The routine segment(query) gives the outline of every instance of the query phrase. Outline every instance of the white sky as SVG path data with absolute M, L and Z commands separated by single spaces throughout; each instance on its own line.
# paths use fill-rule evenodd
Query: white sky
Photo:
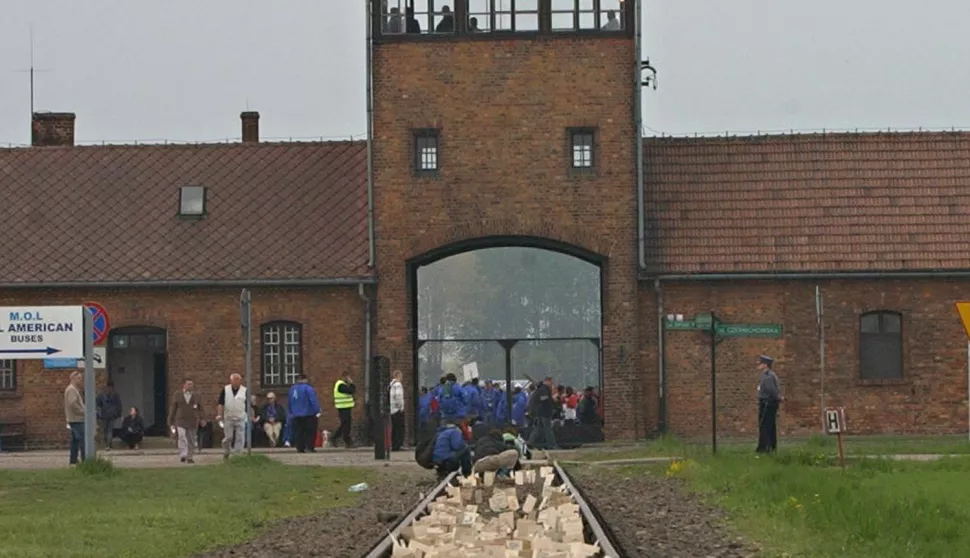
M 36 68 L 49 71 L 36 73 L 36 109 L 77 112 L 77 141 L 205 141 L 239 137 L 239 112 L 248 108 L 261 112 L 261 135 L 268 139 L 362 136 L 366 130 L 364 106 L 364 8 L 362 0 L 0 0 L 0 143 L 28 144 L 30 139 L 28 78 L 29 54 L 29 25 L 34 24 Z M 668 134 L 864 128 L 970 128 L 970 73 L 968 69 L 970 2 L 878 0 L 644 0 L 644 53 L 660 71 L 659 90 L 645 92 L 645 126 Z

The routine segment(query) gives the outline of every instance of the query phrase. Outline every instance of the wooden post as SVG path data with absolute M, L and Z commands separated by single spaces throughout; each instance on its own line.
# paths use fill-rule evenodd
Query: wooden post
M 842 433 L 840 428 L 840 430 L 837 434 L 838 447 L 839 455 L 839 463 L 844 472 L 845 466 L 844 458 L 843 437 Z

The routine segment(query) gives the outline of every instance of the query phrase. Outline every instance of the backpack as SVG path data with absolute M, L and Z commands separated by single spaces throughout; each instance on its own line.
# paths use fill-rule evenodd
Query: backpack
M 426 469 L 433 469 L 435 466 L 433 460 L 433 455 L 437 437 L 437 433 L 433 433 L 432 435 L 424 437 L 417 445 L 415 449 L 415 461 L 422 467 Z

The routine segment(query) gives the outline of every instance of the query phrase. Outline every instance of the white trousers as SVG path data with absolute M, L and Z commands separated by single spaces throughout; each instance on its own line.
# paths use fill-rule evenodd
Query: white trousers
M 243 452 L 246 435 L 246 419 L 239 421 L 234 421 L 224 420 L 224 437 L 222 441 L 223 451 L 224 455 L 235 454 L 240 454 Z
M 188 459 L 192 458 L 193 454 L 198 452 L 196 446 L 197 440 L 195 431 L 190 432 L 182 427 L 177 427 L 178 443 L 179 454 L 180 458 Z

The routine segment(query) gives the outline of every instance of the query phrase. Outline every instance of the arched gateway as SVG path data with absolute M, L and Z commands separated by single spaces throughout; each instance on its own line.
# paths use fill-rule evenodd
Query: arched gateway
M 408 262 L 412 299 L 413 393 L 415 426 L 420 427 L 423 390 L 432 390 L 442 376 L 453 372 L 468 393 L 479 392 L 467 414 L 480 417 L 476 435 L 491 427 L 513 425 L 529 434 L 532 422 L 525 417 L 530 386 L 551 376 L 556 399 L 554 422 L 558 445 L 569 446 L 602 440 L 602 282 L 604 259 L 596 254 L 562 243 L 536 237 L 492 237 L 457 243 L 430 252 Z

